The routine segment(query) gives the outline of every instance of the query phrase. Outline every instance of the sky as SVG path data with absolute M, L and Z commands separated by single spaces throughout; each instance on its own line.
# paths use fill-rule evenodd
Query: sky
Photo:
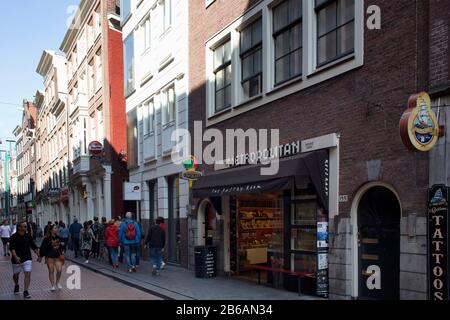
M 21 121 L 22 113 L 20 109 L 23 99 L 34 101 L 34 96 L 37 90 L 43 89 L 43 78 L 35 72 L 44 48 L 58 52 L 67 29 L 67 25 L 76 10 L 79 0 L 15 0 L 13 1 L 3 1 L 0 23 L 0 37 L 1 41 L 0 50 L 0 140 L 13 137 L 12 131 Z M 4 141 L 0 148 L 4 150 L 7 146 Z

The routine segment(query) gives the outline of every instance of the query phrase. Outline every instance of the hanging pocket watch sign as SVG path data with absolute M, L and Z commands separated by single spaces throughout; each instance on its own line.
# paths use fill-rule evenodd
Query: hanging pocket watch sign
M 431 108 L 431 98 L 425 91 L 411 96 L 408 102 L 408 109 L 404 112 L 400 121 L 400 133 L 403 144 L 409 149 L 413 151 L 417 151 L 426 152 L 431 150 L 436 144 L 439 138 L 439 125 L 438 120 L 434 112 Z

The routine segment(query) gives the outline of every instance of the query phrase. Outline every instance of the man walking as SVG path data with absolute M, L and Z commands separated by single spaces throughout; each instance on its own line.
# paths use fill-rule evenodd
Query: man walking
M 108 225 L 106 217 L 102 217 L 102 221 L 99 227 L 98 236 L 99 242 L 100 258 L 103 259 L 104 259 L 105 255 L 108 255 L 109 257 L 106 246 L 105 232 Z
M 12 255 L 13 277 L 15 286 L 14 289 L 14 293 L 18 294 L 20 290 L 19 281 L 20 272 L 24 272 L 24 288 L 23 295 L 26 300 L 32 298 L 28 291 L 31 279 L 32 265 L 32 261 L 31 248 L 39 258 L 39 251 L 37 246 L 33 240 L 31 235 L 27 232 L 27 225 L 26 220 L 18 224 L 17 231 L 10 239 L 10 250 Z
M 100 248 L 99 245 L 99 233 L 100 225 L 98 217 L 94 217 L 94 223 L 91 225 L 91 229 L 94 235 L 92 249 L 92 253 L 93 257 L 98 259 L 99 257 Z
M 128 272 L 136 272 L 136 256 L 137 252 L 141 239 L 141 234 L 139 226 L 137 222 L 133 218 L 133 214 L 129 212 L 126 215 L 126 219 L 121 223 L 119 233 L 119 241 L 123 244 L 125 257 L 127 264 Z
M 10 255 L 8 248 L 8 244 L 11 236 L 12 231 L 8 220 L 4 220 L 2 226 L 0 226 L 0 237 L 2 241 L 3 246 L 4 254 L 5 257 Z
M 156 224 L 150 226 L 145 243 L 145 248 L 150 247 L 150 258 L 153 265 L 153 270 L 152 275 L 159 275 L 161 271 L 163 261 L 162 260 L 162 252 L 165 246 L 165 232 L 161 225 L 164 224 L 164 218 L 160 217 L 156 219 Z
M 80 242 L 80 232 L 83 227 L 79 222 L 78 224 L 78 219 L 74 218 L 72 223 L 69 228 L 70 239 L 74 253 L 76 258 L 78 257 Z

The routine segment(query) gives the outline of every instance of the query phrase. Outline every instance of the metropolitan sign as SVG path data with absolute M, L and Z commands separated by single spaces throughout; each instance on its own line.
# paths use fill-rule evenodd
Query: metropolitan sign
M 125 182 L 124 185 L 124 200 L 127 201 L 140 201 L 141 199 L 141 184 L 139 183 L 133 183 Z

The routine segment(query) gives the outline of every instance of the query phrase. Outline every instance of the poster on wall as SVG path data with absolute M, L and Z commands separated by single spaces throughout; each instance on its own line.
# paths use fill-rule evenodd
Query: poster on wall
M 448 216 L 449 204 L 449 187 L 442 185 L 436 185 L 429 189 L 428 196 L 428 235 L 429 283 L 429 300 L 449 300 L 449 282 L 448 271 L 449 267 L 448 240 L 449 220 Z
M 327 220 L 327 216 L 324 209 L 319 209 L 317 217 L 317 252 L 318 250 L 317 259 L 317 296 L 325 298 L 328 298 L 329 292 L 328 260 L 329 234 L 329 224 Z
M 141 184 L 139 183 L 133 183 L 125 182 L 124 185 L 124 200 L 127 201 L 140 201 L 141 199 Z

